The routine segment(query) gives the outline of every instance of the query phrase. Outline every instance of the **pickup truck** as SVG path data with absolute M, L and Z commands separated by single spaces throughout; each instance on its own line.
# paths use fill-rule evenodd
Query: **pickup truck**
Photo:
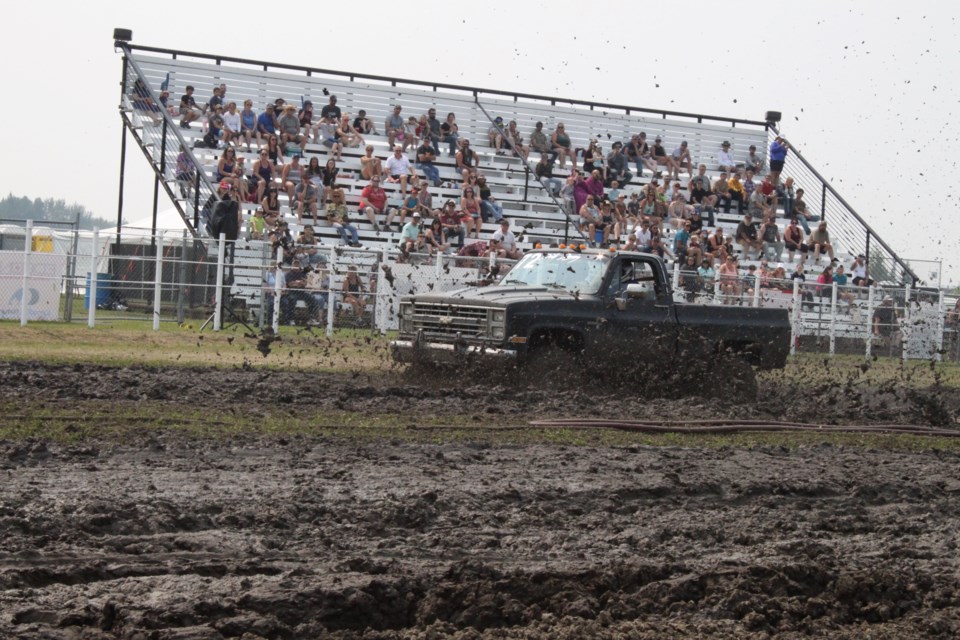
M 509 361 L 521 369 L 540 358 L 556 358 L 558 352 L 571 362 L 604 363 L 641 360 L 667 365 L 694 351 L 708 358 L 713 354 L 732 354 L 766 370 L 785 366 L 791 335 L 788 310 L 722 305 L 710 306 L 675 302 L 666 268 L 657 256 L 641 253 L 585 249 L 555 248 L 530 251 L 495 285 L 407 296 L 400 301 L 399 338 L 390 343 L 393 358 L 400 362 L 433 365 L 462 363 L 469 361 Z

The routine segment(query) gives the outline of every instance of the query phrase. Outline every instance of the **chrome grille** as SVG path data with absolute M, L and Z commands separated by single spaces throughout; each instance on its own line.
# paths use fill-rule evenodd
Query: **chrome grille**
M 459 333 L 465 338 L 478 337 L 486 337 L 488 312 L 491 308 L 442 303 L 415 302 L 412 309 L 412 327 L 414 332 L 422 330 L 429 336 L 454 336 Z

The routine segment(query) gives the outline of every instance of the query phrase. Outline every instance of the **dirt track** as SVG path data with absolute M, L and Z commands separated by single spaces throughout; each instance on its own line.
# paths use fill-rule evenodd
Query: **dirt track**
M 98 438 L 67 446 L 36 440 L 0 443 L 0 637 L 35 638 L 314 638 L 765 637 L 770 634 L 859 638 L 957 637 L 960 632 L 960 455 L 940 452 L 898 453 L 822 445 L 796 448 L 567 447 L 542 445 L 418 444 L 305 437 L 194 439 L 167 430 L 148 429 L 126 442 Z M 552 416 L 785 418 L 836 423 L 862 421 L 956 424 L 957 391 L 858 388 L 842 393 L 821 389 L 804 392 L 762 383 L 760 405 L 688 399 L 642 401 L 623 393 L 597 400 L 585 394 L 456 386 L 457 395 L 390 377 L 371 379 L 320 375 L 325 390 L 318 410 L 396 411 L 404 416 L 475 413 L 489 424 Z M 242 398 L 250 411 L 272 412 L 281 406 L 305 407 L 319 396 L 296 391 L 297 374 L 232 371 L 119 369 L 0 363 L 0 399 L 24 406 L 99 399 L 118 404 L 210 401 L 213 388 L 232 389 L 211 411 L 222 416 Z M 250 400 L 257 385 L 288 390 Z

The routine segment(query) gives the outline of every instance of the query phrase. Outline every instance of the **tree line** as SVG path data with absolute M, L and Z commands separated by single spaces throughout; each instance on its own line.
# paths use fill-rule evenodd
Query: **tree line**
M 51 198 L 43 199 L 39 198 L 31 199 L 24 196 L 16 196 L 11 193 L 0 201 L 0 221 L 22 221 L 31 220 L 39 224 L 45 222 L 78 222 L 81 229 L 92 229 L 98 227 L 110 226 L 111 221 L 97 216 L 78 203 L 67 204 L 66 200 Z

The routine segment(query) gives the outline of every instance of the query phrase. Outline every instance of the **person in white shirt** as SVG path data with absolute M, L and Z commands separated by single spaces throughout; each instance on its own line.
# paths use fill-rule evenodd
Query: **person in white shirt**
M 723 141 L 721 150 L 717 155 L 717 159 L 720 171 L 732 172 L 736 169 L 730 143 L 727 141 Z
M 516 237 L 510 229 L 510 221 L 505 218 L 500 220 L 500 228 L 493 234 L 492 239 L 498 241 L 501 248 L 504 252 L 505 256 L 510 259 L 517 260 L 522 257 L 522 253 L 517 246 L 516 241 Z
M 643 221 L 639 227 L 635 228 L 634 233 L 639 251 L 645 252 L 649 252 L 652 242 L 652 236 L 649 222 Z
M 225 143 L 230 143 L 239 141 L 241 137 L 241 118 L 240 114 L 237 110 L 237 106 L 235 102 L 230 102 L 227 106 L 227 111 L 222 116 L 224 124 L 223 135 L 223 139 Z
M 416 174 L 408 158 L 403 154 L 403 150 L 400 145 L 396 145 L 392 156 L 388 158 L 385 164 L 387 178 L 387 182 L 394 183 L 400 182 L 403 197 L 407 196 L 407 189 L 408 177 L 415 188 L 417 188 L 418 182 Z

